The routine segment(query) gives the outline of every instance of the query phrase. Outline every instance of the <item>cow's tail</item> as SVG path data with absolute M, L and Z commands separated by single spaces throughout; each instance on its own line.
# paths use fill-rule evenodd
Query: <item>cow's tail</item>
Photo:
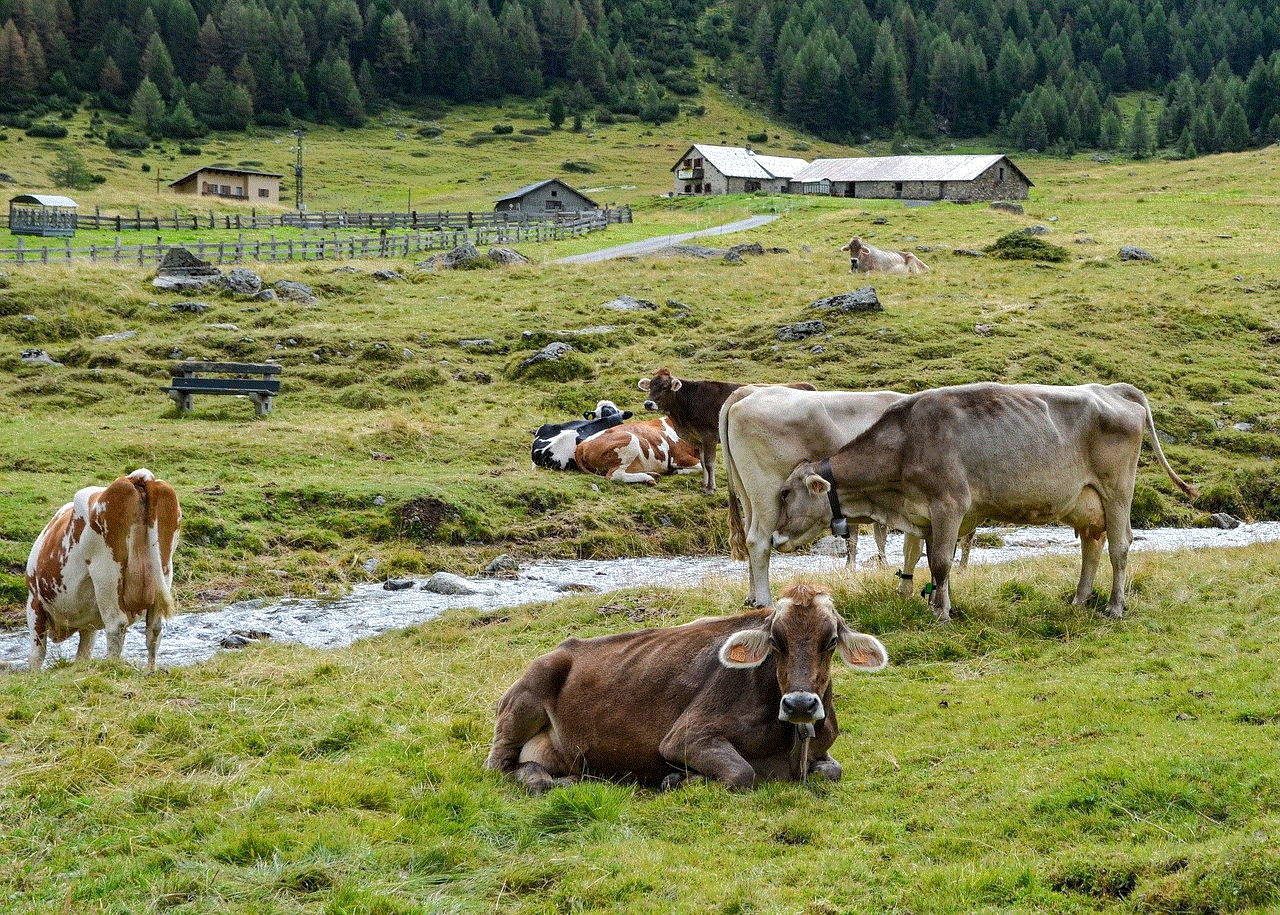
M 746 539 L 740 500 L 738 494 L 742 488 L 732 452 L 731 440 L 728 431 L 728 418 L 730 409 L 737 401 L 742 399 L 749 388 L 745 387 L 734 391 L 722 406 L 718 419 L 719 433 L 726 471 L 731 555 L 736 560 L 743 561 L 747 560 Z
M 1187 495 L 1194 498 L 1199 495 L 1198 490 L 1193 486 L 1183 481 L 1169 463 L 1162 449 L 1151 408 L 1146 396 L 1139 390 L 1138 395 L 1145 410 L 1148 430 L 1150 434 L 1152 447 L 1160 464 L 1173 482 Z
M 148 471 L 145 477 L 140 470 L 130 475 L 140 500 L 138 523 L 143 527 L 137 534 L 145 539 L 147 581 L 145 587 L 151 598 L 151 605 L 161 612 L 164 618 L 170 617 L 175 608 L 170 582 L 170 576 L 165 574 L 165 565 L 160 538 L 162 526 L 176 530 L 179 519 L 176 494 L 167 483 L 157 480 Z

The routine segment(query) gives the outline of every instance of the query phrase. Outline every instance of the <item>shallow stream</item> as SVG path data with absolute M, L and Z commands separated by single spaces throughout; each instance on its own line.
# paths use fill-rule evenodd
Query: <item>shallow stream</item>
M 462 607 L 493 611 L 530 602 L 554 600 L 569 592 L 588 590 L 602 593 L 625 588 L 652 586 L 693 588 L 710 579 L 738 582 L 746 594 L 746 564 L 720 556 L 679 558 L 655 557 L 609 560 L 551 560 L 521 564 L 516 579 L 471 578 L 474 595 L 446 595 L 420 590 L 421 580 L 411 589 L 390 592 L 378 584 L 357 585 L 350 594 L 329 600 L 289 599 L 239 602 L 213 612 L 180 614 L 165 623 L 158 659 L 162 667 L 198 663 L 223 650 L 222 641 L 234 632 L 267 633 L 272 641 L 304 644 L 317 648 L 338 648 L 364 637 L 423 622 L 449 609 Z M 1280 522 L 1264 522 L 1231 529 L 1158 529 L 1135 531 L 1134 552 L 1231 547 L 1280 540 Z M 974 546 L 970 562 L 988 564 L 1079 551 L 1072 529 L 1060 527 L 1011 527 L 995 529 L 1004 545 L 988 548 Z M 771 562 L 772 577 L 842 570 L 844 558 L 821 551 L 797 556 L 774 555 Z M 0 666 L 25 667 L 29 643 L 25 629 L 0 632 Z M 126 637 L 124 656 L 136 663 L 146 661 L 142 624 L 137 622 Z M 76 635 L 48 649 L 49 662 L 75 657 Z M 865 529 L 859 543 L 859 567 L 874 556 L 874 544 Z M 901 535 L 890 535 L 888 551 L 891 563 L 901 557 Z M 1110 586 L 1105 550 L 1099 574 L 1100 587 Z M 93 655 L 105 654 L 105 637 L 99 633 Z M 873 566 L 865 574 L 885 574 Z

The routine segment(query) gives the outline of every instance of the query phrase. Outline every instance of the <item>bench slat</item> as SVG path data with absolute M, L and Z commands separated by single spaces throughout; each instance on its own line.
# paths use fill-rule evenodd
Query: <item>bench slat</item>
M 281 389 L 281 381 L 274 379 L 203 378 L 193 377 L 181 377 L 172 379 L 170 387 L 165 388 L 166 391 L 174 391 L 196 393 L 223 393 L 232 394 L 251 393 L 278 394 Z
M 198 372 L 216 372 L 238 374 L 258 374 L 262 375 L 279 374 L 282 370 L 282 366 L 275 364 L 260 364 L 209 362 L 183 362 L 174 365 L 172 374 L 177 375 Z

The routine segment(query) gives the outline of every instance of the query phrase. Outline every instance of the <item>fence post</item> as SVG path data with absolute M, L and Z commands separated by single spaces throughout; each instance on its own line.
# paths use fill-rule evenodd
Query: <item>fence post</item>
M 117 233 L 115 240 L 115 246 L 114 259 L 115 263 L 119 264 L 121 260 L 121 236 Z
M 69 238 L 64 239 L 65 245 L 65 251 L 66 259 L 69 263 L 72 258 L 70 242 Z

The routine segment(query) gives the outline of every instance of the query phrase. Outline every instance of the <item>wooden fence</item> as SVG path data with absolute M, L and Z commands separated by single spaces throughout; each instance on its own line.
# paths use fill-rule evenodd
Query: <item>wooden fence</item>
M 408 231 L 398 235 L 382 232 L 376 236 L 320 236 L 278 240 L 274 237 L 198 243 L 181 245 L 202 260 L 220 264 L 244 261 L 339 260 L 347 259 L 405 257 L 418 252 L 449 249 L 468 242 L 477 246 L 518 244 L 524 242 L 544 242 L 579 236 L 606 228 L 608 224 L 602 212 L 571 221 L 495 224 L 466 228 Z M 64 239 L 62 244 L 26 245 L 18 235 L 15 248 L 0 248 L 0 262 L 24 265 L 68 263 L 78 259 L 96 263 L 133 264 L 140 266 L 157 265 L 171 245 L 158 236 L 154 244 L 123 245 L 118 236 L 114 245 L 71 246 L 71 239 Z
M 427 212 L 423 211 L 375 213 L 341 211 L 337 212 L 258 214 L 255 209 L 247 213 L 202 214 L 173 212 L 168 215 L 144 215 L 137 209 L 133 215 L 103 214 L 96 206 L 93 213 L 75 214 L 76 227 L 83 230 L 140 231 L 259 230 L 277 228 L 296 228 L 304 230 L 373 229 L 439 231 L 478 227 L 574 224 L 589 217 L 601 217 L 606 224 L 632 222 L 630 206 L 585 211 L 559 211 L 543 213 L 504 212 Z M 0 211 L 0 224 L 8 226 L 8 214 Z

